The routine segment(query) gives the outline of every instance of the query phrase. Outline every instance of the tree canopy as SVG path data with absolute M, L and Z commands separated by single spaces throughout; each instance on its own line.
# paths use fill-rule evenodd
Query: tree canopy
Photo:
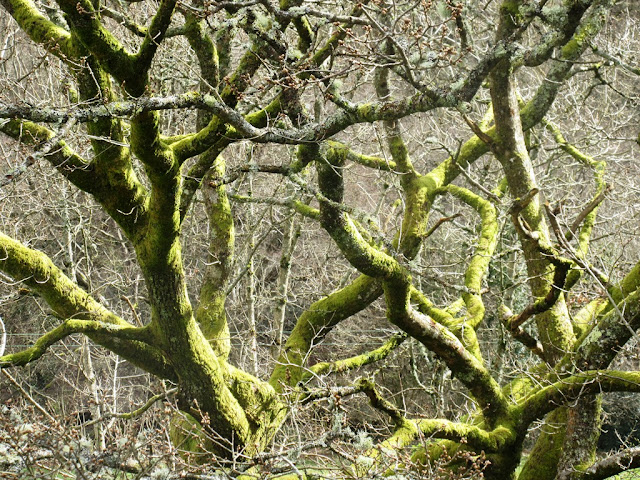
M 638 13 L 632 1 L 594 0 L 339 1 L 269 0 L 186 2 L 171 0 L 0 0 L 0 146 L 3 152 L 0 258 L 2 277 L 0 369 L 18 386 L 10 367 L 38 366 L 73 335 L 81 334 L 81 369 L 91 387 L 94 451 L 110 452 L 108 420 L 118 417 L 117 372 L 95 379 L 94 344 L 115 355 L 108 360 L 151 375 L 149 402 L 176 399 L 167 434 L 190 475 L 226 474 L 248 478 L 267 476 L 372 478 L 377 475 L 481 476 L 498 479 L 603 479 L 639 462 L 635 447 L 604 458 L 596 456 L 603 394 L 640 391 L 640 375 L 632 352 L 640 322 L 640 272 L 638 232 Z M 348 428 L 344 411 L 365 410 L 358 427 Z M 330 412 L 323 428 L 312 428 L 312 412 Z M 55 417 L 20 386 L 20 390 L 54 423 Z M 111 407 L 100 397 L 112 377 Z M 37 334 L 27 346 L 16 339 L 26 331 Z M 374 440 L 356 448 L 357 438 L 370 435 Z

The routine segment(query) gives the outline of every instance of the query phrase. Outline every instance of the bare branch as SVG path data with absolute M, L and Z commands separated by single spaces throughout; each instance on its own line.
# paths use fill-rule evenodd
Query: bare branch
M 631 447 L 623 450 L 613 455 L 607 457 L 597 462 L 587 469 L 582 478 L 585 480 L 603 480 L 614 476 L 625 471 L 640 467 L 640 447 Z

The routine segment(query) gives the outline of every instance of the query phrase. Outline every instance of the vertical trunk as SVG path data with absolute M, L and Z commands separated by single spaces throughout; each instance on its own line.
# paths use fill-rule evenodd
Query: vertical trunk
M 277 292 L 273 310 L 273 321 L 276 334 L 274 358 L 278 358 L 282 352 L 286 309 L 291 268 L 291 259 L 298 239 L 300 234 L 300 223 L 295 216 L 291 216 L 286 222 L 285 230 L 283 240 L 283 244 L 277 283 Z
M 559 463 L 558 468 L 557 480 L 579 480 L 587 468 L 592 465 L 596 458 L 595 451 L 600 434 L 601 418 L 601 394 L 580 399 L 579 404 L 569 410 L 565 443 Z M 568 440 L 572 441 L 569 446 Z
M 532 164 L 526 146 L 520 118 L 515 79 L 508 64 L 496 69 L 491 76 L 491 90 L 498 142 L 495 148 L 496 155 L 503 167 L 510 191 L 514 198 L 521 198 L 537 186 Z M 544 348 L 547 361 L 553 365 L 564 353 L 572 348 L 575 338 L 562 293 L 554 306 L 546 312 L 536 316 L 536 324 L 541 342 Z M 538 249 L 538 242 L 521 234 L 520 238 L 527 267 L 530 288 L 534 297 L 544 297 L 552 284 L 553 266 Z M 539 197 L 537 194 L 520 214 L 532 232 L 537 232 L 540 243 L 549 243 L 549 231 L 540 207 Z
M 225 160 L 219 157 L 211 159 L 212 167 L 204 177 L 202 191 L 209 223 L 209 251 L 197 309 L 195 315 L 200 327 L 216 353 L 223 360 L 227 359 L 231 349 L 229 329 L 225 311 L 226 291 L 232 269 L 235 238 L 235 230 L 230 206 L 224 185 L 214 187 L 224 175 L 225 169 Z M 208 151 L 205 155 L 211 155 Z
M 250 370 L 255 376 L 258 372 L 258 357 L 257 334 L 256 301 L 254 259 L 256 228 L 254 225 L 256 221 L 253 203 L 250 203 L 248 211 L 250 230 L 248 239 L 247 280 L 246 288 L 247 302 L 247 312 L 248 322 Z M 252 197 L 253 179 L 249 176 L 249 187 L 248 196 Z
M 526 145 L 520 115 L 516 82 L 512 68 L 507 60 L 494 69 L 490 77 L 490 88 L 493 106 L 497 138 L 493 150 L 505 173 L 510 192 L 514 198 L 521 198 L 537 186 L 534 170 Z M 561 408 L 547 417 L 545 427 L 519 478 L 524 479 L 552 480 L 556 475 L 566 429 L 567 411 Z M 535 318 L 538 335 L 544 349 L 546 361 L 553 365 L 563 354 L 571 349 L 575 341 L 573 330 L 564 297 L 561 293 L 553 307 Z M 553 267 L 538 249 L 538 242 L 521 234 L 520 239 L 526 263 L 532 296 L 544 297 L 552 284 Z M 541 243 L 549 243 L 549 231 L 540 207 L 539 197 L 537 194 L 520 214 L 531 231 L 537 233 Z M 516 29 L 515 20 L 520 2 L 503 2 L 500 25 L 498 29 L 498 39 L 506 38 Z

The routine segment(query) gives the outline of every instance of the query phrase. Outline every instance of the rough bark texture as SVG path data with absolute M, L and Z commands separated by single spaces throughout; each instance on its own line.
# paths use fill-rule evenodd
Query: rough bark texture
M 45 254 L 0 233 L 0 271 L 42 296 L 61 322 L 28 349 L 0 356 L 0 367 L 22 366 L 42 356 L 51 345 L 70 335 L 80 333 L 155 376 L 177 383 L 180 413 L 173 421 L 171 436 L 178 449 L 195 454 L 194 463 L 245 460 L 267 451 L 291 408 L 314 397 L 306 387 L 318 376 L 350 371 L 386 359 L 408 336 L 418 341 L 441 360 L 468 392 L 470 413 L 459 420 L 408 418 L 370 380 L 360 379 L 343 391 L 365 394 L 372 406 L 392 419 L 390 435 L 345 470 L 361 476 L 412 444 L 417 469 L 459 454 L 449 471 L 483 451 L 489 461 L 483 474 L 489 479 L 513 478 L 521 460 L 523 444 L 534 422 L 545 418 L 541 433 L 519 475 L 520 480 L 600 478 L 610 465 L 594 465 L 599 425 L 601 391 L 638 391 L 639 373 L 607 371 L 614 357 L 640 325 L 640 264 L 636 264 L 618 285 L 606 283 L 608 295 L 570 316 L 568 295 L 587 267 L 588 249 L 599 203 L 605 195 L 604 165 L 567 143 L 556 125 L 545 123 L 560 148 L 582 165 L 594 170 L 596 188 L 592 204 L 557 248 L 552 243 L 553 217 L 546 221 L 527 134 L 542 122 L 572 67 L 601 28 L 609 1 L 568 1 L 550 11 L 530 10 L 530 1 L 502 0 L 494 44 L 457 82 L 433 88 L 423 85 L 402 47 L 386 29 L 393 29 L 386 9 L 377 9 L 379 24 L 360 3 L 347 15 L 305 10 L 304 2 L 221 4 L 250 41 L 240 58 L 231 61 L 232 33 L 221 27 L 212 36 L 205 11 L 183 11 L 185 23 L 175 30 L 186 37 L 198 64 L 200 91 L 154 99 L 154 62 L 174 19 L 175 0 L 161 0 L 138 42 L 121 42 L 89 0 L 57 2 L 66 19 L 64 29 L 46 18 L 31 0 L 0 0 L 2 7 L 31 39 L 65 62 L 86 107 L 71 110 L 0 105 L 0 132 L 36 150 L 50 142 L 43 156 L 71 185 L 89 194 L 113 220 L 134 250 L 145 284 L 151 314 L 142 325 L 132 325 L 95 300 Z M 267 380 L 238 369 L 229 360 L 232 347 L 226 307 L 233 272 L 236 236 L 229 184 L 254 171 L 275 174 L 292 183 L 290 196 L 265 200 L 266 204 L 291 209 L 278 280 L 278 302 L 273 314 L 277 328 L 277 361 Z M 528 274 L 529 304 L 521 314 L 507 314 L 507 330 L 545 362 L 503 386 L 476 334 L 488 315 L 483 294 L 500 239 L 502 218 L 512 218 Z M 478 218 L 476 236 L 464 256 L 464 274 L 451 305 L 438 308 L 414 279 L 413 263 L 430 234 L 429 217 L 435 203 L 444 197 L 461 203 Z M 299 214 L 317 222 L 359 276 L 313 302 L 300 314 L 287 340 L 283 339 L 284 311 Z M 462 116 L 474 135 L 430 171 L 418 171 L 423 161 L 413 161 L 403 130 L 404 118 L 446 107 Z M 310 352 L 338 325 L 381 299 L 389 323 L 403 331 L 370 351 L 334 361 L 309 364 Z M 341 94 L 333 59 L 359 24 L 382 31 L 372 84 L 378 100 L 357 103 Z M 348 204 L 347 171 L 353 164 L 397 177 L 402 217 L 389 240 L 378 222 Z M 207 217 L 207 257 L 196 300 L 189 298 L 182 239 L 184 223 L 200 197 Z M 239 142 L 294 144 L 297 153 L 279 163 L 227 167 L 225 149 Z M 329 138 L 355 125 L 381 121 L 387 158 L 363 154 Z M 487 152 L 499 162 L 505 183 L 492 191 L 481 185 L 473 191 L 452 182 Z M 71 120 L 86 124 L 91 156 L 85 159 L 45 124 Z M 183 133 L 166 137 L 160 110 L 198 107 L 198 120 Z M 528 101 L 521 100 L 516 79 L 520 68 L 542 65 L 553 57 L 545 77 Z M 472 101 L 485 81 L 489 81 L 491 104 L 480 126 L 468 117 L 467 102 Z M 324 100 L 334 103 L 330 114 L 313 119 L 304 104 L 306 93 L 320 87 Z M 522 47 L 531 24 L 540 21 L 551 26 L 536 46 Z M 463 20 L 451 1 L 442 5 L 468 43 Z M 325 39 L 309 21 L 319 18 L 337 27 Z M 392 79 L 401 79 L 412 93 L 395 100 Z M 510 210 L 499 202 L 506 189 L 514 203 Z M 258 80 L 266 64 L 270 84 L 265 88 Z M 296 50 L 287 43 L 287 35 L 297 36 Z M 261 87 L 269 95 L 252 104 Z M 566 247 L 575 236 L 578 249 Z

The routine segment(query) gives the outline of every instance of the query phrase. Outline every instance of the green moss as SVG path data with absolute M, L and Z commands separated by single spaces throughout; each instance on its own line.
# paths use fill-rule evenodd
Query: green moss
M 211 342 L 217 354 L 226 359 L 231 351 L 230 338 L 225 309 L 226 292 L 232 269 L 235 237 L 235 231 L 232 213 L 224 185 L 213 187 L 224 176 L 225 168 L 225 160 L 219 155 L 215 160 L 211 158 L 212 167 L 204 178 L 202 190 L 209 222 L 209 256 L 201 289 L 199 303 L 196 312 L 196 318 L 204 334 Z M 204 156 L 211 155 L 207 152 Z
M 332 362 L 320 362 L 308 368 L 313 374 L 318 375 L 333 373 L 344 372 L 355 369 L 368 364 L 384 359 L 406 339 L 407 335 L 401 334 L 392 337 L 380 347 L 376 349 L 353 357 Z M 304 377 L 307 378 L 312 375 L 309 374 Z
M 292 332 L 287 340 L 269 381 L 272 386 L 278 391 L 282 391 L 283 387 L 295 385 L 305 376 L 304 361 L 313 344 L 321 339 L 336 325 L 341 321 L 359 312 L 382 294 L 382 288 L 373 278 L 361 275 L 349 285 L 312 304 L 299 318 Z
M 487 273 L 488 267 L 496 247 L 498 238 L 498 225 L 496 211 L 492 204 L 488 201 L 463 188 L 452 185 L 448 185 L 447 191 L 462 200 L 474 209 L 482 218 L 480 237 L 477 242 L 475 251 L 465 271 L 465 285 L 469 291 L 462 294 L 467 308 L 467 316 L 466 322 L 474 329 L 484 318 L 484 306 L 480 293 L 482 289 L 482 282 Z
M 93 6 L 89 0 L 61 0 L 59 5 L 68 17 L 69 22 L 72 26 L 73 34 L 77 36 L 86 48 L 100 63 L 104 68 L 120 82 L 125 83 L 125 87 L 130 95 L 139 96 L 143 94 L 147 79 L 146 70 L 136 63 L 136 57 L 126 51 L 123 45 L 101 24 L 99 15 L 95 12 Z
M 558 464 L 562 451 L 566 430 L 567 412 L 567 408 L 560 408 L 548 415 L 540 435 L 526 462 L 523 466 L 517 480 L 554 480 L 556 476 Z
M 33 3 L 28 0 L 9 0 L 7 3 L 9 12 L 20 26 L 29 36 L 33 41 L 42 45 L 58 55 L 75 57 L 76 51 L 69 33 L 49 20 L 40 13 Z

